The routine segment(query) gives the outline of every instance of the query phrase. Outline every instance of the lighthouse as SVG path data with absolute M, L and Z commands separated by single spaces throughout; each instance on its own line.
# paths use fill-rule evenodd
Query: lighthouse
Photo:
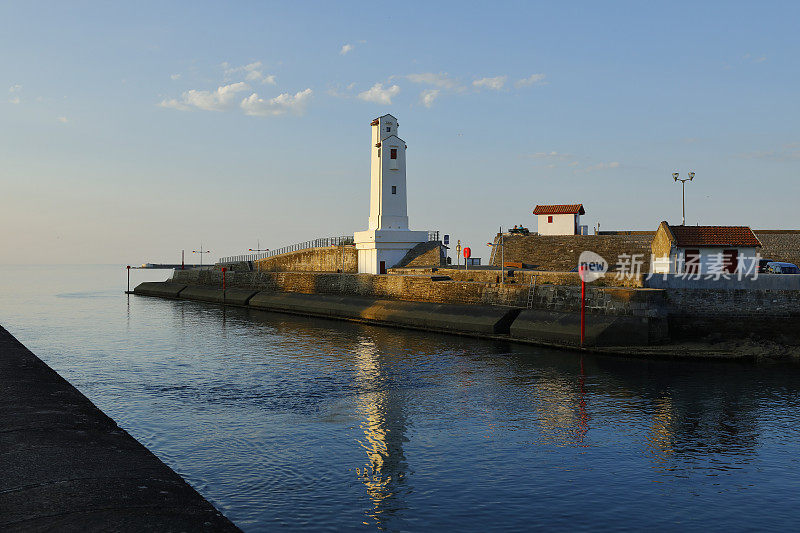
M 368 230 L 354 233 L 354 238 L 358 256 L 358 273 L 382 274 L 402 260 L 406 253 L 420 243 L 428 240 L 427 231 L 413 231 L 409 229 L 407 210 L 406 166 L 406 144 L 398 135 L 398 120 L 388 113 L 371 121 L 371 157 L 370 208 Z

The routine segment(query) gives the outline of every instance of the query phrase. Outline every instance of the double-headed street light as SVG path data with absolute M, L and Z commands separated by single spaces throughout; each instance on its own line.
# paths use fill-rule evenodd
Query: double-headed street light
M 688 172 L 688 178 L 679 178 L 679 173 L 675 171 L 672 175 L 675 182 L 681 181 L 682 185 L 682 225 L 685 225 L 685 181 L 692 181 L 695 175 L 695 172 Z
M 195 253 L 200 254 L 200 265 L 202 268 L 203 264 L 203 255 L 212 251 L 208 250 L 204 250 L 203 247 L 202 242 L 201 245 L 200 250 L 192 250 L 192 253 Z

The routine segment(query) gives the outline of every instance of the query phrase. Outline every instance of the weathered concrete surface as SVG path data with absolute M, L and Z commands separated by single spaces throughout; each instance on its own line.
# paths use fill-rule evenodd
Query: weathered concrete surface
M 0 531 L 239 531 L 236 527 L 179 476 L 90 402 L 87 398 L 0 327 L 0 477 Z
M 180 292 L 180 298 L 215 303 L 225 303 L 231 305 L 246 305 L 252 296 L 258 292 L 257 290 L 232 288 L 224 291 L 220 288 L 216 288 L 197 286 L 189 286 Z
M 134 288 L 134 293 L 142 295 L 163 297 L 168 298 L 178 298 L 181 291 L 188 286 L 186 284 L 167 282 L 143 282 Z
M 519 311 L 514 309 L 486 306 L 442 304 L 332 295 L 289 293 L 278 293 L 263 291 L 251 298 L 248 306 L 259 309 L 359 320 L 417 328 L 475 334 L 490 334 L 507 333 L 509 325 Z
M 637 316 L 622 316 L 586 314 L 585 346 L 643 346 L 665 341 L 667 336 L 667 318 L 653 318 Z M 552 344 L 580 346 L 580 313 L 569 312 L 561 313 L 539 310 L 523 310 L 510 326 L 511 337 Z

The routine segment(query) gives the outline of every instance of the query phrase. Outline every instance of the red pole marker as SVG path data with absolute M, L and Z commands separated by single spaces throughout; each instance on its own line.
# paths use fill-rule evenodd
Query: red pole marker
M 581 280 L 581 312 L 580 335 L 580 341 L 581 347 L 583 347 L 585 338 L 585 290 L 584 267 L 580 265 L 579 269 L 579 273 Z

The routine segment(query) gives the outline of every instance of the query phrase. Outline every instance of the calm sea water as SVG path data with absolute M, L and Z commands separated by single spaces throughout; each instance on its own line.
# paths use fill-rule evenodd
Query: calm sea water
M 188 481 L 244 530 L 531 530 L 652 530 L 699 529 L 717 531 L 793 528 L 800 514 L 800 368 L 792 365 L 625 360 L 449 336 L 126 295 L 124 270 L 118 266 L 18 267 L 0 267 L 0 323 Z M 132 281 L 164 280 L 169 272 L 134 271 Z

